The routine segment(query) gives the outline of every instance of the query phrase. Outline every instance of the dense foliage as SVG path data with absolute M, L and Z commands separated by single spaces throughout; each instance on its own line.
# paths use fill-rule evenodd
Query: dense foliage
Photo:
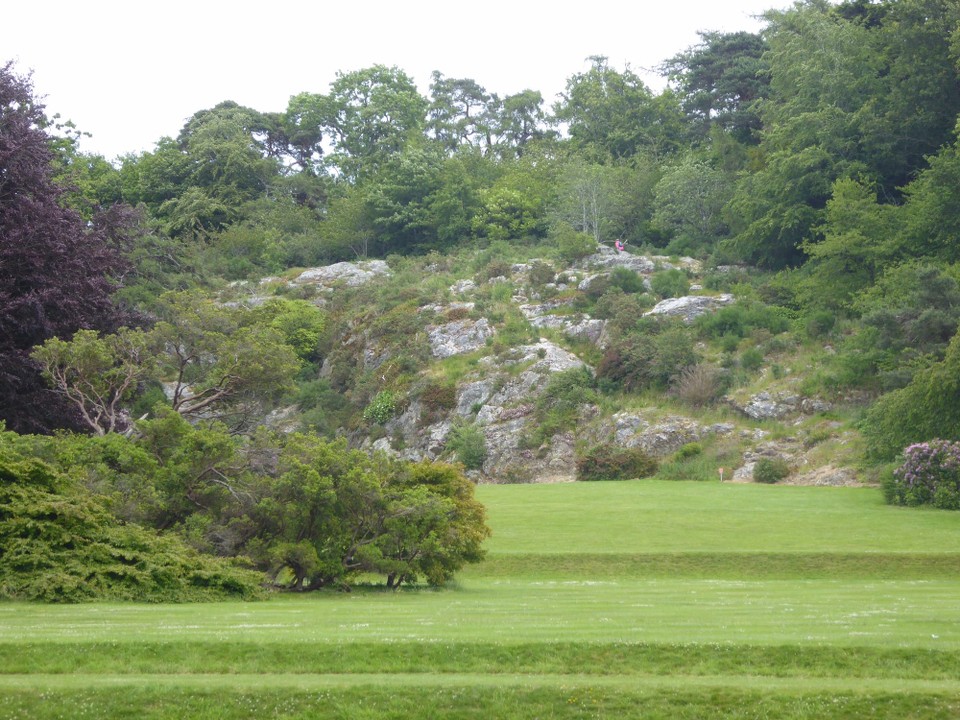
M 759 377 L 783 380 L 787 354 L 804 357 L 799 391 L 846 406 L 861 405 L 866 464 L 890 461 L 910 446 L 935 439 L 960 440 L 957 327 L 960 322 L 960 10 L 953 0 L 806 1 L 766 13 L 760 33 L 703 32 L 698 43 L 662 63 L 667 89 L 655 94 L 631 68 L 615 69 L 604 56 L 591 57 L 551 106 L 535 88 L 502 97 L 471 79 L 434 74 L 426 96 L 401 68 L 381 65 L 339 73 L 326 93 L 301 92 L 281 111 L 265 112 L 229 101 L 196 112 L 175 136 L 113 162 L 81 153 L 69 125 L 56 126 L 11 62 L 0 67 L 0 420 L 18 434 L 80 431 L 93 435 L 23 441 L 73 483 L 67 502 L 119 548 L 141 531 L 174 534 L 206 554 L 245 558 L 281 582 L 299 588 L 349 584 L 365 573 L 381 574 L 391 586 L 421 578 L 437 584 L 482 555 L 483 516 L 460 469 L 445 465 L 407 465 L 354 449 L 367 441 L 403 451 L 396 423 L 410 408 L 422 408 L 421 422 L 460 413 L 439 456 L 479 471 L 489 460 L 483 430 L 457 404 L 457 367 L 425 372 L 431 353 L 424 328 L 432 320 L 486 320 L 496 330 L 483 352 L 500 354 L 541 334 L 511 300 L 527 297 L 606 321 L 602 345 L 579 349 L 596 371 L 563 372 L 530 404 L 537 426 L 518 439 L 525 452 L 547 452 L 554 436 L 572 432 L 598 406 L 658 395 L 701 409 Z M 629 253 L 690 255 L 703 264 L 702 293 L 729 294 L 721 307 L 693 322 L 644 317 L 655 301 L 691 292 L 690 265 L 653 268 L 647 280 L 625 267 L 586 278 L 562 269 L 615 242 Z M 358 257 L 388 259 L 392 278 L 368 287 L 340 287 L 323 297 L 285 278 L 250 289 L 252 279 Z M 578 471 L 583 478 L 645 476 L 655 469 L 649 459 L 605 444 L 581 450 Z M 286 435 L 262 429 L 280 406 L 297 409 Z M 451 284 L 471 279 L 477 302 L 451 306 Z M 21 509 L 55 500 L 25 495 L 4 502 Z
M 60 473 L 36 458 L 22 458 L 4 440 L 0 442 L 0 599 L 74 602 L 101 599 L 170 602 L 229 599 L 254 599 L 263 596 L 261 574 L 197 552 L 174 536 L 160 536 L 134 524 L 123 523 L 110 513 L 101 499 L 86 493 L 75 477 Z
M 955 510 L 960 509 L 960 443 L 936 439 L 928 442 L 913 444 L 904 449 L 902 462 L 884 488 L 888 501 L 895 504 L 914 506 L 928 504 L 938 508 Z

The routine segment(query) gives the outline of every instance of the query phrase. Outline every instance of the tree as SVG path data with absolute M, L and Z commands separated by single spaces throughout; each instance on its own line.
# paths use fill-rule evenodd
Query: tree
M 78 330 L 69 342 L 53 337 L 34 350 L 32 357 L 42 365 L 44 376 L 57 392 L 64 396 L 79 412 L 88 430 L 100 435 L 126 429 L 128 422 L 126 410 L 129 401 L 138 389 L 139 383 L 151 374 L 153 355 L 148 351 L 147 336 L 143 331 L 121 328 L 115 333 L 101 336 L 94 330 Z
M 883 395 L 868 411 L 862 427 L 867 443 L 868 454 L 878 460 L 892 460 L 910 444 L 937 439 L 960 441 L 960 335 L 956 335 L 950 343 L 944 360 L 918 373 L 908 386 Z
M 766 65 L 762 57 L 767 48 L 763 35 L 744 32 L 729 33 L 698 32 L 702 42 L 665 62 L 660 69 L 677 87 L 681 106 L 697 137 L 706 139 L 715 125 L 732 134 L 740 143 L 757 143 L 756 133 L 761 126 L 757 105 L 768 93 L 769 78 Z
M 32 347 L 54 336 L 67 338 L 79 329 L 111 330 L 123 323 L 124 317 L 111 300 L 127 267 L 118 248 L 111 244 L 103 216 L 93 216 L 88 224 L 78 212 L 60 205 L 64 190 L 53 181 L 54 158 L 42 105 L 34 99 L 30 78 L 16 75 L 11 62 L 0 67 L 0 420 L 18 432 L 44 432 L 59 427 L 81 427 L 77 411 L 44 385 L 39 364 L 28 356 Z
M 351 182 L 377 170 L 391 156 L 401 151 L 412 137 L 420 133 L 424 125 L 428 102 L 419 93 L 413 80 L 399 68 L 375 65 L 369 68 L 347 73 L 338 72 L 328 95 L 303 93 L 291 99 L 287 114 L 298 118 L 298 131 L 309 136 L 325 136 L 333 148 L 328 160 L 337 174 Z
M 715 244 L 719 237 L 727 233 L 721 212 L 731 196 L 731 190 L 723 173 L 692 157 L 688 157 L 679 164 L 666 168 L 662 177 L 654 189 L 654 206 L 653 223 L 676 237 L 671 246 L 674 251 L 686 253 Z
M 834 184 L 832 195 L 825 208 L 824 221 L 817 234 L 823 237 L 819 242 L 806 242 L 801 246 L 810 258 L 804 269 L 807 275 L 800 283 L 800 291 L 810 306 L 847 308 L 855 294 L 868 287 L 876 280 L 882 268 L 894 258 L 894 238 L 897 218 L 900 214 L 898 206 L 879 204 L 875 189 L 850 178 L 840 178 Z
M 426 129 L 450 154 L 465 145 L 480 147 L 490 135 L 491 103 L 497 100 L 474 80 L 466 78 L 462 79 L 446 78 L 438 71 L 434 71 L 432 75 L 431 92 L 431 102 L 428 109 Z
M 658 156 L 666 154 L 675 148 L 680 138 L 682 117 L 676 100 L 668 93 L 656 99 L 637 75 L 628 68 L 619 72 L 610 67 L 605 56 L 592 56 L 590 69 L 569 78 L 561 100 L 554 105 L 555 120 L 566 124 L 572 143 L 592 160 L 599 162 L 631 158 L 644 150 Z
M 277 329 L 252 322 L 257 316 L 242 309 L 226 308 L 192 293 L 168 293 L 163 296 L 158 310 L 160 318 L 150 333 L 150 341 L 156 352 L 159 377 L 168 382 L 172 408 L 186 417 L 222 420 L 236 429 L 241 429 L 258 419 L 292 387 L 292 382 L 301 364 L 296 354 Z

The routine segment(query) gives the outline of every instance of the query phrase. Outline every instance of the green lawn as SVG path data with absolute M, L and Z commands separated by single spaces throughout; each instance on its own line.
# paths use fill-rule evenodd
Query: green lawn
M 885 507 L 877 490 L 639 481 L 618 483 L 480 486 L 493 532 L 487 561 L 462 573 L 453 587 L 443 590 L 361 591 L 278 597 L 268 602 L 185 605 L 94 604 L 74 606 L 0 604 L 0 718 L 109 717 L 154 718 L 337 717 L 535 718 L 638 717 L 804 718 L 815 717 L 936 718 L 960 716 L 960 513 Z

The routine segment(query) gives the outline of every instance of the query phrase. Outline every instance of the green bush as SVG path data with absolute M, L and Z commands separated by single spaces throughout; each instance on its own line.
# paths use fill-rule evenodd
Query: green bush
M 627 391 L 638 391 L 650 388 L 667 388 L 679 378 L 686 368 L 696 365 L 699 360 L 690 334 L 684 327 L 669 327 L 653 336 L 639 333 L 630 333 L 609 343 L 596 370 L 598 378 L 620 386 Z
M 814 339 L 819 339 L 829 334 L 833 329 L 836 323 L 836 318 L 833 312 L 826 310 L 819 310 L 811 314 L 806 320 L 805 327 L 806 332 L 809 338 Z
M 123 523 L 113 516 L 99 498 L 88 495 L 75 478 L 57 472 L 50 466 L 33 459 L 25 460 L 0 449 L 0 599 L 67 603 L 100 600 L 116 600 L 146 602 L 175 602 L 232 599 L 254 599 L 262 596 L 263 574 L 240 568 L 229 561 L 200 555 L 173 535 L 160 535 L 132 523 Z
M 740 365 L 744 370 L 751 371 L 757 370 L 764 365 L 764 353 L 758 348 L 754 347 L 744 350 L 740 357 Z
M 755 482 L 770 484 L 776 483 L 787 477 L 790 473 L 790 468 L 787 462 L 781 458 L 776 458 L 762 457 L 756 461 L 753 470 L 753 478 Z
M 703 315 L 697 319 L 696 326 L 706 338 L 717 339 L 727 336 L 742 338 L 751 334 L 755 329 L 764 328 L 774 335 L 787 331 L 790 326 L 790 320 L 784 309 L 754 301 L 742 301 L 720 308 L 716 312 Z
M 690 285 L 689 280 L 684 272 L 673 267 L 672 269 L 660 271 L 652 275 L 650 279 L 651 290 L 659 297 L 664 298 L 681 297 L 687 293 Z
M 454 452 L 458 461 L 467 469 L 480 470 L 487 456 L 486 438 L 481 428 L 474 424 L 463 424 L 454 426 L 448 435 L 446 443 L 447 448 Z
M 620 480 L 649 477 L 657 473 L 658 465 L 656 460 L 639 448 L 626 448 L 610 444 L 597 444 L 578 456 L 576 460 L 577 480 L 585 481 Z
M 589 234 L 577 231 L 572 227 L 564 225 L 555 229 L 553 233 L 557 251 L 561 259 L 568 263 L 573 263 L 596 252 L 597 244 L 594 238 Z
M 363 419 L 368 422 L 383 424 L 393 417 L 396 411 L 396 399 L 393 393 L 388 390 L 377 392 L 377 395 L 372 399 L 363 412 Z
M 615 267 L 610 276 L 610 285 L 619 288 L 626 294 L 641 293 L 645 291 L 645 286 L 642 277 L 636 272 L 625 267 Z
M 595 403 L 598 398 L 596 390 L 596 381 L 589 369 L 584 366 L 557 373 L 552 377 L 538 397 L 535 410 L 536 428 L 531 438 L 527 438 L 528 445 L 536 447 L 557 433 L 574 428 L 578 420 L 581 406 L 585 404 Z

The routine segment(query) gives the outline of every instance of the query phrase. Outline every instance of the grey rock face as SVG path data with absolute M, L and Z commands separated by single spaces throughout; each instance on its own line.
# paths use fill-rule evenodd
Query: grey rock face
M 716 296 L 686 296 L 678 298 L 671 298 L 663 300 L 643 315 L 660 315 L 680 317 L 687 323 L 691 322 L 697 317 L 734 302 L 734 296 L 729 293 Z
M 341 262 L 329 266 L 307 269 L 291 282 L 296 285 L 302 285 L 313 284 L 323 286 L 329 286 L 343 284 L 349 287 L 356 287 L 378 278 L 386 277 L 392 274 L 387 263 L 381 260 L 353 262 Z
M 488 337 L 494 335 L 494 330 L 485 318 L 477 320 L 466 319 L 454 321 L 428 329 L 428 337 L 432 353 L 436 358 L 445 358 L 474 351 L 484 346 Z
M 611 418 L 613 426 L 610 430 L 607 441 L 626 447 L 636 447 L 655 457 L 662 457 L 675 452 L 688 443 L 700 441 L 711 435 L 724 435 L 734 432 L 735 426 L 730 423 L 717 423 L 709 425 L 702 425 L 689 418 L 678 416 L 662 418 L 653 422 L 633 413 L 618 413 Z

